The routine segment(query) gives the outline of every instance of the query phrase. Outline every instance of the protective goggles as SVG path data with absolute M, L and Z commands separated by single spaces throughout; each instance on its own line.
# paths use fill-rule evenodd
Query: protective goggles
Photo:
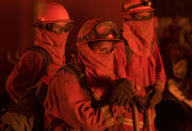
M 104 21 L 102 22 L 101 22 L 95 25 L 95 26 L 90 33 L 89 33 L 82 38 L 83 39 L 85 39 L 89 41 L 102 40 L 120 40 L 120 35 L 118 30 L 116 26 L 113 22 L 109 21 Z
M 152 2 L 150 0 L 148 1 L 143 0 L 142 3 L 133 5 L 128 7 L 125 7 L 123 4 L 122 10 L 123 12 L 127 12 L 131 10 L 132 9 L 143 6 L 151 6 L 152 4 Z
M 69 32 L 73 26 L 73 23 L 71 22 L 65 22 L 67 23 L 63 26 L 59 25 L 55 23 L 48 23 L 44 24 L 44 23 L 38 21 L 38 22 L 35 23 L 34 26 L 40 28 L 41 29 L 45 29 L 49 31 L 51 31 L 58 34 L 61 34 L 65 32 Z
M 50 23 L 46 24 L 45 29 L 53 32 L 59 34 L 61 34 L 65 32 L 66 33 L 70 31 L 73 26 L 73 23 L 71 22 L 65 22 L 67 23 L 63 26 L 58 25 L 55 23 Z
M 133 20 L 137 21 L 150 20 L 153 16 L 153 11 L 144 11 L 140 12 L 128 13 L 125 14 L 125 20 L 130 21 L 132 20 L 133 22 Z

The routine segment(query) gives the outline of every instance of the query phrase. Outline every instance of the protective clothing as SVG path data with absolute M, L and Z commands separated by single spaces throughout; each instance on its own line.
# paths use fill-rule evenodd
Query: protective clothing
M 43 64 L 44 59 L 41 53 L 38 52 L 30 49 L 25 51 L 22 55 L 19 61 L 15 66 L 13 70 L 7 79 L 5 88 L 16 106 L 19 105 L 20 101 L 26 98 L 23 98 L 25 94 L 26 94 L 30 91 L 33 90 L 34 86 L 38 85 L 39 83 L 43 83 L 47 86 L 49 82 L 58 69 L 64 64 L 65 64 L 65 46 L 68 34 L 68 31 L 67 33 L 57 34 L 53 32 L 43 29 L 36 27 L 36 37 L 34 41 L 34 45 L 44 49 L 49 55 L 51 57 L 51 61 L 47 67 L 46 70 L 41 77 L 36 80 L 44 65 Z M 62 15 L 63 11 L 65 11 L 63 7 L 60 5 L 54 2 L 55 3 L 50 3 L 45 7 L 51 7 L 49 8 L 48 9 L 48 14 L 45 13 L 45 18 L 42 12 L 44 11 L 41 12 L 39 16 L 43 17 L 42 22 L 54 22 L 59 21 L 64 19 L 59 19 L 59 15 Z M 34 92 L 34 93 L 29 95 L 36 96 L 38 92 Z M 34 105 L 31 103 L 29 103 L 33 101 L 27 101 L 26 104 Z M 51 15 L 55 15 L 53 14 L 58 13 L 55 17 L 51 17 Z M 27 126 L 28 122 L 29 121 L 25 121 L 25 125 L 23 126 Z M 34 118 L 32 123 L 36 122 L 36 118 Z M 21 106 L 25 107 L 28 105 L 23 105 Z M 70 17 L 66 17 L 65 20 L 69 18 Z M 3 119 L 2 122 L 6 122 Z M 20 114 L 25 114 L 21 111 L 22 113 Z M 35 104 L 35 106 L 39 106 L 37 105 Z M 13 112 L 16 113 L 18 112 Z M 9 125 L 12 126 L 14 125 Z
M 63 6 L 55 2 L 51 2 L 51 3 L 46 4 L 41 10 L 39 14 L 38 15 L 38 20 L 42 22 L 43 23 L 53 23 L 61 21 L 71 22 L 73 20 L 71 20 L 67 11 Z
M 89 39 L 87 40 L 87 34 L 92 34 L 92 31 L 94 31 L 96 26 L 100 25 L 104 25 L 102 27 L 102 29 L 105 29 L 105 24 L 102 23 L 107 23 L 107 22 L 99 20 L 100 19 L 94 19 L 85 23 L 80 30 L 78 34 L 78 39 L 80 38 L 84 38 L 82 42 L 81 40 L 77 45 L 79 49 L 78 51 L 78 55 L 77 59 L 80 59 L 83 63 L 85 67 L 86 77 L 87 75 L 87 80 L 90 85 L 91 89 L 100 97 L 105 97 L 101 95 L 103 95 L 105 91 L 104 88 L 102 90 L 101 85 L 98 84 L 101 83 L 105 82 L 106 85 L 104 85 L 105 89 L 109 81 L 110 84 L 115 78 L 114 70 L 114 66 L 113 65 L 114 61 L 113 57 L 115 50 L 109 54 L 98 54 L 89 48 L 88 44 L 84 44 L 86 39 L 87 41 L 88 42 L 106 40 L 110 41 L 113 40 L 116 42 L 117 39 L 119 42 L 118 36 L 119 35 L 114 35 L 112 38 L 111 36 L 108 40 L 108 36 L 110 36 L 110 33 L 113 33 L 114 28 L 115 28 L 115 30 L 114 34 L 118 34 L 118 33 L 113 22 L 108 22 L 114 25 L 113 27 L 115 27 L 110 29 L 112 32 L 107 33 L 108 35 L 106 35 L 101 39 L 97 37 L 96 38 L 96 34 L 92 35 L 91 39 Z M 95 81 L 98 79 L 100 81 Z M 84 58 L 86 55 L 86 59 Z M 102 65 L 101 63 L 102 60 Z
M 15 102 L 20 98 L 22 97 L 23 93 L 30 85 L 32 79 L 34 79 L 42 67 L 43 58 L 42 58 L 41 54 L 35 53 L 31 51 L 27 51 L 21 56 L 20 60 L 16 65 L 14 69 L 8 78 L 6 84 L 6 88 L 9 94 Z M 52 63 L 49 66 L 47 70 L 48 74 L 43 76 L 40 80 L 47 84 L 48 84 L 51 78 L 56 72 L 65 62 L 65 46 L 68 34 L 69 33 L 63 34 L 56 34 L 52 32 L 46 30 L 42 30 L 38 28 L 36 28 L 36 37 L 34 43 L 34 44 L 43 48 L 49 53 L 52 59 Z
M 157 88 L 153 88 L 153 90 L 151 94 L 151 98 L 149 98 L 149 100 L 147 102 L 146 109 L 154 108 L 156 104 L 158 104 L 162 99 L 162 94 L 161 90 Z
M 102 130 L 102 131 L 111 126 L 115 123 L 117 124 L 115 118 L 124 112 L 124 109 L 120 107 L 109 107 L 109 104 L 106 104 L 100 108 L 93 108 L 91 99 L 89 93 L 82 87 L 77 78 L 77 76 L 64 70 L 58 72 L 52 80 L 48 88 L 48 93 L 44 104 L 45 110 L 45 127 L 48 128 L 53 123 L 55 119 L 59 119 L 63 121 L 68 124 L 71 128 L 75 130 L 98 131 Z M 100 54 L 93 51 L 88 45 L 88 40 L 82 39 L 77 42 L 73 48 L 73 62 L 79 66 L 79 67 L 84 73 L 86 77 L 86 85 L 89 90 L 97 101 L 105 103 L 107 98 L 109 98 L 111 88 L 114 80 L 118 78 L 122 78 L 125 77 L 125 70 L 120 68 L 121 72 L 117 75 L 115 71 L 114 63 L 117 63 L 113 60 L 114 56 L 119 56 L 115 59 L 122 59 L 120 55 L 114 55 L 118 52 L 120 52 L 118 46 L 109 54 Z M 91 20 L 85 23 L 95 25 L 103 21 L 98 22 L 94 20 Z M 93 28 L 88 27 L 84 32 L 92 31 Z M 83 29 L 80 29 L 78 36 L 85 36 L 81 34 Z M 58 127 L 63 128 L 59 124 Z M 111 109 L 113 112 L 113 117 L 112 114 Z
M 154 27 L 153 18 L 148 19 L 140 20 L 131 19 L 127 21 L 127 15 L 133 13 L 139 13 L 154 10 L 148 5 L 143 5 L 141 0 L 131 0 L 127 2 L 124 5 L 127 10 L 124 10 L 124 11 L 123 33 L 122 34 L 125 41 L 126 47 L 128 51 L 131 54 L 127 64 L 126 71 L 127 79 L 131 81 L 134 84 L 133 89 L 134 97 L 139 97 L 144 98 L 144 96 L 146 96 L 148 88 L 152 86 L 153 86 L 154 89 L 158 88 L 157 93 L 155 90 L 154 96 L 150 97 L 153 98 L 148 100 L 142 99 L 141 105 L 142 104 L 147 102 L 151 106 L 153 106 L 160 101 L 160 100 L 155 98 L 160 98 L 159 95 L 159 90 L 162 92 L 164 89 L 164 83 L 166 82 L 166 78 L 163 63 L 161 57 L 154 35 Z M 141 111 L 138 116 L 139 117 L 140 129 L 141 129 L 145 130 L 146 128 L 144 117 L 144 115 Z M 147 111 L 150 112 L 150 118 L 151 120 L 149 124 L 152 126 L 153 130 L 155 130 L 154 125 L 154 121 L 155 115 L 154 110 L 149 109 L 151 110 Z M 127 112 L 125 115 L 127 119 L 132 120 L 132 117 L 131 112 Z M 124 125 L 124 128 L 128 129 L 133 130 L 133 126 L 129 125 L 128 126 Z
M 124 38 L 125 38 L 129 45 L 129 47 L 133 52 L 139 56 L 149 57 L 149 56 L 151 53 L 152 43 L 153 39 L 154 29 L 153 19 L 149 19 L 151 20 L 141 21 L 125 21 L 123 24 L 123 30 L 124 28 L 123 34 Z
M 138 106 L 138 107 L 140 110 L 142 112 L 148 109 L 154 108 L 156 104 L 158 104 L 162 99 L 162 92 L 157 88 L 152 87 L 146 94 L 144 97 L 139 96 L 134 99 L 136 100 L 134 100 Z
M 56 34 L 56 33 L 45 30 L 42 30 L 38 28 L 36 28 L 36 37 L 35 42 L 34 40 L 35 45 L 42 47 L 48 51 L 52 58 L 52 62 L 53 61 L 49 67 L 48 70 L 49 75 L 52 76 L 56 73 L 57 69 L 59 69 L 64 63 L 65 65 L 65 47 L 67 40 L 67 39 L 69 32 L 61 34 Z M 47 83 L 46 80 L 43 80 L 43 81 Z
M 24 93 L 32 84 L 32 82 L 39 72 L 40 72 L 43 65 L 43 58 L 40 53 L 32 51 L 28 50 L 30 51 L 25 52 L 21 57 L 19 61 L 15 66 L 13 70 L 9 76 L 6 82 L 6 86 L 5 87 L 12 100 L 16 103 L 21 99 Z

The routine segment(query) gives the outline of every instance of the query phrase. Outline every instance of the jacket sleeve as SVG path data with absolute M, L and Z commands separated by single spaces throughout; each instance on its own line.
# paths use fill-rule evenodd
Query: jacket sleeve
M 21 57 L 19 61 L 15 66 L 13 70 L 9 76 L 6 82 L 6 86 L 5 87 L 8 93 L 14 102 L 16 102 L 21 98 L 24 93 L 31 85 L 34 80 L 37 76 L 41 69 L 43 64 L 43 58 L 40 53 L 32 51 L 26 51 Z
M 46 119 L 50 116 L 62 120 L 72 127 L 76 129 L 90 130 L 97 131 L 102 130 L 111 124 L 107 122 L 111 121 L 111 117 L 108 117 L 109 113 L 107 113 L 101 109 L 96 110 L 92 108 L 91 104 L 91 100 L 90 97 L 86 91 L 86 90 L 81 87 L 80 86 L 78 81 L 75 75 L 69 73 L 64 71 L 61 71 L 55 75 L 50 84 L 48 88 L 48 93 L 44 104 L 45 110 L 45 121 L 50 121 Z M 51 125 L 50 123 L 47 125 Z
M 156 43 L 154 45 L 155 62 L 156 62 L 156 87 L 160 89 L 162 91 L 164 90 L 164 86 L 166 81 L 166 77 L 163 63 L 159 49 Z

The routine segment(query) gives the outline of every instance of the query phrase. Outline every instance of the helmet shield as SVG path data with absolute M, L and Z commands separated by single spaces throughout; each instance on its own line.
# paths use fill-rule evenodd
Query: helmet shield
M 151 7 L 152 3 L 151 0 L 127 0 L 124 4 L 123 2 L 122 8 L 122 12 L 132 13 L 136 12 L 145 11 L 152 11 L 155 9 Z
M 102 22 L 94 23 L 94 27 L 93 24 L 91 27 L 89 22 L 83 26 L 89 26 L 93 29 L 89 29 L 88 27 L 82 27 L 82 29 L 85 29 L 89 31 L 90 32 L 84 31 L 82 31 L 82 32 L 86 32 L 88 34 L 85 34 L 81 37 L 77 39 L 80 40 L 86 39 L 88 42 L 95 41 L 120 41 L 120 35 L 118 30 L 116 24 L 110 21 L 100 21 Z M 80 31 L 81 32 L 81 29 Z

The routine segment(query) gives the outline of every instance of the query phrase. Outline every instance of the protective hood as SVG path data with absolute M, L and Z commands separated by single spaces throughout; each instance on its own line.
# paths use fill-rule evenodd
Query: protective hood
M 65 62 L 65 47 L 68 35 L 68 33 L 58 34 L 57 34 L 53 32 L 37 28 L 36 29 L 36 34 L 35 45 L 39 46 L 47 50 L 49 53 L 52 59 L 52 63 L 51 64 L 48 68 L 48 73 L 50 76 L 54 75 L 58 68 L 60 68 Z
M 96 53 L 89 47 L 87 41 L 83 40 L 85 41 L 78 42 L 75 46 L 76 48 L 75 52 L 77 53 L 75 59 L 76 59 L 75 61 L 79 64 L 83 64 L 85 71 L 86 76 L 88 85 L 89 85 L 88 87 L 95 92 L 99 97 L 103 95 L 106 88 L 110 86 L 108 84 L 112 82 L 116 77 L 114 71 L 114 62 L 113 64 L 114 51 L 111 53 L 106 55 L 102 54 Z
M 152 43 L 154 36 L 154 28 L 153 19 L 149 19 L 151 20 L 137 21 L 125 21 L 123 24 L 123 36 L 126 40 L 131 50 L 136 54 L 140 56 L 149 57 L 149 56 L 151 53 L 151 49 Z

